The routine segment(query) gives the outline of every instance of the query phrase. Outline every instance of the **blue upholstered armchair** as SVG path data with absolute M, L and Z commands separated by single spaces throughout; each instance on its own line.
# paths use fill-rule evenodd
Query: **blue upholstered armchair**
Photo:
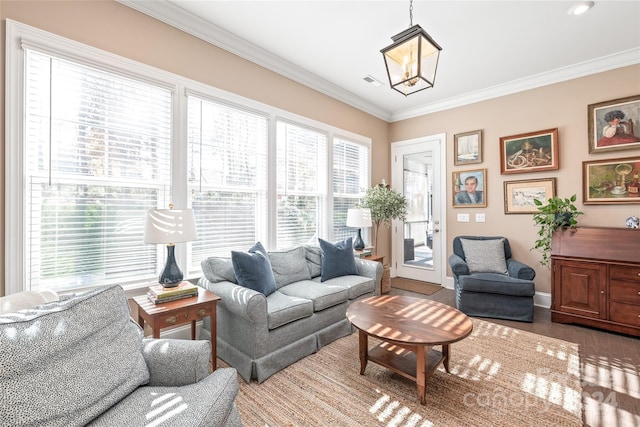
M 508 239 L 497 236 L 458 236 L 453 239 L 453 254 L 448 258 L 454 279 L 455 302 L 458 309 L 468 315 L 531 322 L 533 321 L 533 299 L 535 292 L 534 278 L 536 272 L 530 267 L 513 259 Z

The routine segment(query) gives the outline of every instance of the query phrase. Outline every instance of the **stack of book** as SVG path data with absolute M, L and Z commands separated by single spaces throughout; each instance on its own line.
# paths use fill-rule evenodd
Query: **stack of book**
M 149 287 L 147 294 L 149 300 L 155 304 L 159 304 L 167 302 L 195 296 L 198 294 L 198 287 L 189 282 L 183 281 L 177 286 L 169 288 L 166 288 L 159 284 Z
M 354 254 L 360 258 L 364 258 L 372 255 L 372 251 L 373 247 L 366 247 L 362 250 L 354 250 Z

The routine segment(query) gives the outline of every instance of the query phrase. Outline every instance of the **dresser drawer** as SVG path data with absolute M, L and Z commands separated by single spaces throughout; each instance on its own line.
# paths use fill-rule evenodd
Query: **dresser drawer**
M 205 317 L 211 315 L 210 307 L 189 307 L 184 309 L 175 311 L 159 318 L 160 327 L 164 327 L 169 326 L 183 324 L 188 322 L 201 320 Z
M 636 282 L 616 280 L 612 278 L 610 281 L 610 287 L 609 298 L 613 301 L 627 303 L 640 304 L 640 282 Z
M 623 280 L 634 281 L 640 283 L 640 266 L 635 267 L 633 266 L 627 266 L 612 265 L 610 268 L 610 279 L 619 279 Z
M 636 327 L 640 327 L 640 305 L 627 304 L 623 303 L 613 302 L 613 300 L 610 304 L 610 308 L 609 319 L 614 322 L 630 325 Z

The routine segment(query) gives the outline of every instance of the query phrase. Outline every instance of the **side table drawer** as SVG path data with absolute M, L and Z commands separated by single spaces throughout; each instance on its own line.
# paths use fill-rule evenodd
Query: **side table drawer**
M 610 279 L 618 279 L 638 282 L 640 285 L 640 267 L 612 265 L 610 268 Z
M 165 327 L 169 326 L 178 325 L 189 322 L 203 319 L 203 318 L 211 315 L 210 307 L 190 307 L 183 310 L 175 311 L 172 313 L 168 313 L 160 317 L 158 321 L 161 327 Z
M 610 302 L 610 320 L 614 322 L 630 325 L 636 327 L 640 327 L 640 305 L 627 304 L 615 302 Z

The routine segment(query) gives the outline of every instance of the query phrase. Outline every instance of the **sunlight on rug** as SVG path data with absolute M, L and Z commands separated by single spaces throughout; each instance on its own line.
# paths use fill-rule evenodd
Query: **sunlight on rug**
M 239 377 L 240 390 L 236 401 L 245 426 L 374 426 L 504 426 L 582 426 L 582 407 L 578 345 L 560 340 L 542 336 L 473 318 L 474 331 L 469 337 L 451 346 L 450 374 L 440 367 L 428 381 L 426 405 L 420 405 L 414 383 L 373 363 L 368 364 L 364 375 L 359 375 L 358 338 L 357 332 L 335 342 L 274 375 L 259 385 L 255 382 L 247 384 Z M 376 339 L 370 339 L 370 346 L 377 344 Z

